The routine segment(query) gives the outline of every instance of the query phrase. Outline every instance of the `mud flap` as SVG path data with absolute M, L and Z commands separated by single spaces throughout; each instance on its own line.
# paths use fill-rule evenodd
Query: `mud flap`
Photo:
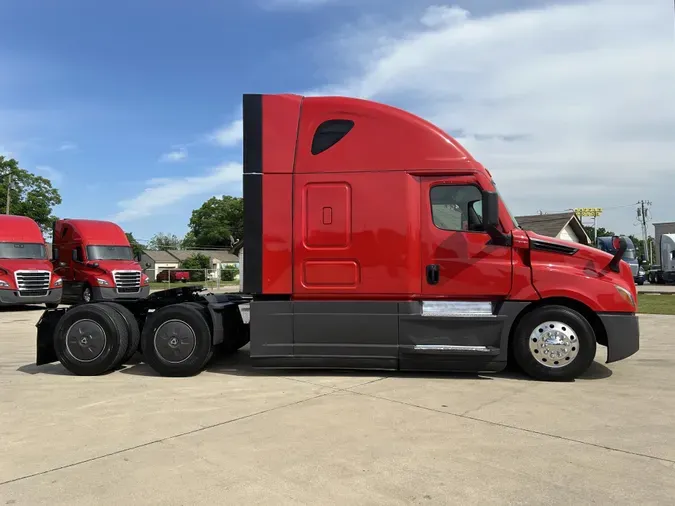
M 65 313 L 66 309 L 61 308 L 45 311 L 36 325 L 37 331 L 36 365 L 42 365 L 58 361 L 54 347 L 54 336 L 57 324 Z

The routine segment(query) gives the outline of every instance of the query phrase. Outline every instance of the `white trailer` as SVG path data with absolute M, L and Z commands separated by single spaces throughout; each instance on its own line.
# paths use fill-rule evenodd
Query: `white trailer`
M 675 222 L 669 222 L 667 223 L 655 223 L 655 241 L 657 257 L 648 274 L 648 281 L 653 284 L 675 283 Z

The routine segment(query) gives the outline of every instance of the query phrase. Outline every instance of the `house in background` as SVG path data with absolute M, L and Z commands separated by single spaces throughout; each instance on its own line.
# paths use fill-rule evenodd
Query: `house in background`
M 227 267 L 239 268 L 239 258 L 235 255 L 225 250 L 166 250 L 160 251 L 148 250 L 144 250 L 140 262 L 143 269 L 152 280 L 156 279 L 157 275 L 166 269 L 179 269 L 182 262 L 195 255 L 201 254 L 208 257 L 211 271 L 210 276 L 214 279 L 219 278 L 221 269 Z
M 143 250 L 140 261 L 141 267 L 148 276 L 154 281 L 159 273 L 166 269 L 178 269 L 180 261 L 174 256 L 167 251 Z
M 232 254 L 238 256 L 239 266 L 239 291 L 242 292 L 244 291 L 243 286 L 243 280 L 244 258 L 244 246 L 243 239 L 238 240 L 233 246 L 232 250 Z
M 570 241 L 586 245 L 592 245 L 591 240 L 584 228 L 581 222 L 574 212 L 559 213 L 524 216 L 517 216 L 516 219 L 522 229 L 531 231 L 541 235 Z

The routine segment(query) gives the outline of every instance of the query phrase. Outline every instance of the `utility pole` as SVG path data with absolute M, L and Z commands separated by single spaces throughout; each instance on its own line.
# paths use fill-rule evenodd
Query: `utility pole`
M 8 178 L 7 185 L 6 207 L 6 214 L 9 215 L 10 213 L 10 203 L 11 195 L 10 193 L 12 181 L 12 176 L 10 172 L 7 177 Z
M 647 229 L 650 218 L 651 220 L 649 207 L 653 204 L 649 201 L 642 200 L 638 202 L 639 206 L 637 209 L 637 216 L 642 228 L 643 239 L 645 247 L 645 253 L 648 259 L 650 264 L 652 263 L 652 249 L 649 245 L 648 238 L 649 240 Z

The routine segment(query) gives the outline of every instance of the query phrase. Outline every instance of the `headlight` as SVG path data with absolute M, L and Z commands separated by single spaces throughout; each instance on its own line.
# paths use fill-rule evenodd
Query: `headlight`
M 61 286 L 63 283 L 63 279 L 60 278 L 54 282 L 54 286 L 57 287 Z
M 634 307 L 636 307 L 635 301 L 631 292 L 623 287 L 618 285 L 614 285 L 620 295 L 625 300 Z
M 8 282 L 0 280 L 0 287 L 7 288 L 10 286 Z
M 641 267 L 640 266 L 638 273 L 638 274 L 642 276 L 646 274 L 644 269 Z
M 108 286 L 109 284 L 110 283 L 106 280 L 101 278 L 96 278 L 96 281 L 99 286 Z
M 142 274 L 141 281 L 142 286 L 145 286 L 149 284 L 149 278 L 146 274 Z

